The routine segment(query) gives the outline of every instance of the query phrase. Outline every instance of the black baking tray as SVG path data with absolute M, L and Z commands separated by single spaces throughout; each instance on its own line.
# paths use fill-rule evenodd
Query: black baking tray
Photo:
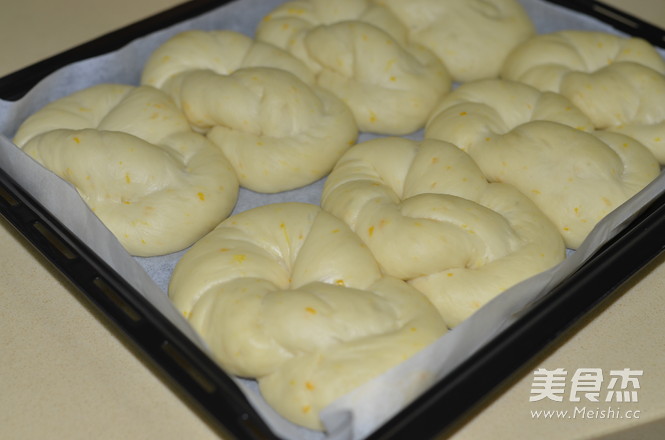
M 619 287 L 665 250 L 665 194 L 661 194 L 633 219 L 629 225 L 520 318 L 371 435 L 370 439 L 407 438 L 422 439 L 445 436 L 458 422 L 538 355 L 598 306 L 619 294 Z M 205 353 L 198 348 L 137 291 L 0 168 L 0 213 L 116 326 L 183 394 L 192 403 L 212 422 L 224 438 L 253 439 L 277 439 L 230 377 Z M 191 0 L 181 5 L 61 53 L 0 79 L 0 99 L 17 100 L 45 76 L 70 63 L 112 51 L 139 37 L 209 11 L 230 1 L 218 0 Z M 547 0 L 601 19 L 624 32 L 641 37 L 660 47 L 665 47 L 665 31 L 600 2 L 579 0 Z

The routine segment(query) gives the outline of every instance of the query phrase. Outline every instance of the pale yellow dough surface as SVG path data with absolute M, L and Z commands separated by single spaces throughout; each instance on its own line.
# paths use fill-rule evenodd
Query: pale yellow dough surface
M 358 130 L 353 116 L 345 105 L 333 95 L 315 86 L 313 74 L 303 62 L 280 48 L 230 30 L 205 31 L 193 30 L 177 34 L 156 49 L 147 61 L 142 74 L 142 83 L 158 87 L 173 97 L 195 129 L 205 134 L 225 153 L 237 173 L 241 186 L 261 193 L 274 193 L 302 187 L 319 179 L 329 172 L 337 158 L 355 142 Z
M 239 182 L 230 164 L 219 150 L 203 136 L 192 131 L 184 116 L 167 95 L 155 88 L 146 86 L 138 87 L 110 84 L 101 84 L 72 94 L 48 104 L 25 121 L 15 135 L 15 143 L 51 171 L 73 184 L 92 210 L 132 255 L 152 256 L 174 252 L 183 249 L 208 232 L 229 215 L 236 202 Z
M 316 86 L 310 86 L 285 70 L 265 67 L 252 67 L 238 70 L 228 75 L 220 75 L 208 70 L 196 70 L 175 75 L 162 86 L 184 110 L 190 122 L 222 150 L 235 169 L 241 186 L 261 193 L 274 193 L 298 188 L 314 182 L 327 174 L 341 155 L 356 142 L 358 131 L 354 118 L 347 106 L 332 94 Z
M 394 16 L 390 10 L 369 0 L 292 0 L 279 5 L 263 18 L 258 24 L 256 30 L 256 38 L 260 41 L 268 42 L 288 51 L 308 64 L 311 70 L 315 72 L 322 68 L 311 59 L 308 50 L 305 45 L 304 39 L 309 30 L 320 25 L 330 25 L 341 22 L 358 21 L 370 24 L 384 31 L 401 44 L 407 44 L 407 31 L 398 18 Z
M 405 28 L 387 9 L 367 1 L 341 1 L 301 0 L 282 4 L 263 19 L 256 31 L 257 39 L 270 42 L 288 51 L 306 63 L 314 73 L 318 84 L 338 96 L 350 107 L 361 131 L 393 135 L 405 135 L 421 129 L 437 100 L 449 91 L 452 83 L 450 75 L 441 61 L 429 49 L 407 42 Z
M 652 181 L 659 174 L 659 165 L 652 153 L 637 140 L 621 134 L 594 130 L 591 120 L 563 96 L 552 92 L 542 92 L 525 84 L 504 80 L 486 80 L 462 85 L 441 101 L 427 125 L 425 137 L 449 141 L 469 153 L 490 181 L 510 183 L 522 191 L 554 222 L 569 248 L 576 249 L 601 219 Z
M 189 249 L 176 266 L 169 287 L 169 294 L 174 304 L 202 336 L 221 365 L 232 374 L 257 379 L 262 393 L 268 403 L 290 421 L 314 429 L 322 429 L 318 416 L 319 411 L 335 399 L 408 358 L 446 332 L 445 324 L 431 303 L 419 292 L 400 280 L 383 276 L 373 256 L 358 237 L 340 220 L 315 205 L 296 203 L 280 203 L 254 208 L 231 217 Z
M 171 78 L 186 71 L 199 70 L 209 70 L 221 75 L 228 75 L 239 69 L 249 67 L 273 67 L 291 72 L 304 82 L 313 83 L 314 78 L 312 73 L 304 63 L 285 51 L 271 44 L 256 40 L 241 33 L 229 30 L 189 30 L 177 34 L 166 41 L 151 53 L 143 68 L 141 83 L 161 88 Z
M 519 45 L 506 60 L 501 75 L 505 79 L 520 81 L 544 91 L 553 91 L 563 94 L 588 115 L 596 128 L 624 133 L 638 140 L 652 151 L 661 164 L 665 164 L 665 75 L 665 61 L 650 43 L 638 38 L 628 38 L 600 32 L 570 30 L 536 36 Z
M 0 268 L 3 288 L 0 294 L 0 318 L 3 347 L 0 374 L 2 384 L 0 438 L 30 440 L 57 439 L 116 440 L 120 439 L 201 440 L 230 440 L 232 436 L 214 428 L 207 415 L 168 383 L 141 352 L 133 350 L 125 335 L 109 326 L 106 317 L 87 306 L 89 302 L 44 260 L 4 219 L 0 226 Z M 487 404 L 471 414 L 447 440 L 501 440 L 557 438 L 571 440 L 606 439 L 659 439 L 665 430 L 665 375 L 662 368 L 665 304 L 662 300 L 665 284 L 665 255 L 660 256 L 616 292 L 612 301 L 596 309 L 567 335 L 546 348 L 531 368 L 566 368 L 570 376 L 579 367 L 598 367 L 606 371 L 626 367 L 645 370 L 640 380 L 639 402 L 620 405 L 621 409 L 641 409 L 642 418 L 548 420 L 532 417 L 531 411 L 536 409 L 573 411 L 580 402 L 528 402 L 534 379 L 530 371 L 511 376 L 503 388 L 487 397 Z M 169 0 L 125 1 L 112 2 L 93 0 L 84 6 L 77 0 L 3 2 L 0 66 L 3 75 L 180 3 Z M 665 28 L 665 2 L 650 0 L 606 0 L 610 4 L 643 15 L 661 28 Z
M 421 143 L 403 138 L 383 138 L 360 143 L 342 157 L 326 181 L 322 197 L 322 207 L 343 220 L 356 232 L 374 254 L 385 273 L 406 280 L 425 294 L 437 307 L 447 324 L 452 327 L 458 324 L 495 296 L 515 284 L 560 262 L 565 256 L 563 240 L 554 226 L 530 200 L 510 185 L 488 182 L 470 156 L 452 144 L 436 140 L 426 140 Z
M 412 42 L 420 44 L 429 49 L 442 61 L 455 81 L 464 82 L 497 77 L 506 57 L 515 46 L 534 35 L 535 30 L 530 18 L 517 0 L 375 0 L 375 2 L 388 8 L 404 25 L 407 30 L 407 38 Z

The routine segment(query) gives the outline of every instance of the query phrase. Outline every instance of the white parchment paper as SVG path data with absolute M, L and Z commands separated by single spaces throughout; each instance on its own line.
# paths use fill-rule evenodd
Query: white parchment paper
M 166 294 L 169 278 L 174 266 L 184 251 L 160 257 L 146 258 L 132 258 L 89 209 L 70 185 L 39 165 L 12 144 L 11 138 L 24 119 L 47 103 L 81 89 L 100 83 L 138 84 L 143 65 L 149 54 L 167 39 L 179 32 L 189 29 L 230 29 L 252 36 L 258 21 L 283 0 L 238 0 L 203 15 L 136 40 L 117 51 L 67 66 L 44 79 L 18 102 L 0 101 L 0 167 L 29 192 L 127 280 L 161 312 L 196 344 L 205 350 L 205 345 L 171 304 Z M 444 377 L 493 337 L 512 323 L 535 302 L 589 258 L 596 249 L 619 231 L 654 198 L 665 190 L 665 176 L 661 175 L 657 180 L 602 221 L 581 247 L 558 266 L 518 285 L 499 296 L 453 330 L 412 358 L 335 402 L 321 413 L 328 433 L 314 432 L 294 425 L 277 415 L 262 399 L 253 380 L 236 380 L 242 390 L 277 435 L 287 439 L 358 439 L 366 437 L 435 382 Z M 540 33 L 569 29 L 599 30 L 619 34 L 610 27 L 594 19 L 539 0 L 521 0 Z M 323 185 L 323 180 L 303 188 L 273 195 L 259 194 L 242 188 L 234 214 L 256 206 L 287 201 L 299 201 L 318 205 Z M 362 133 L 360 141 L 374 136 Z M 415 133 L 411 138 L 419 139 L 421 133 Z

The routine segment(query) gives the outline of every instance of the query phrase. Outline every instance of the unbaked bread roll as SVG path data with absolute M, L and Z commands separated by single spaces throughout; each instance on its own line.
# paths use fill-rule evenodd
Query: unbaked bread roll
M 665 61 L 650 43 L 638 38 L 628 38 L 596 31 L 561 31 L 555 33 L 538 35 L 518 46 L 507 59 L 502 70 L 502 78 L 520 81 L 542 90 L 559 92 L 568 98 L 591 118 L 596 128 L 606 130 L 621 132 L 637 139 L 652 151 L 661 164 L 665 164 Z
M 455 81 L 466 82 L 481 79 L 497 77 L 506 56 L 520 43 L 535 34 L 533 23 L 519 2 L 514 0 L 375 0 L 376 3 L 383 5 L 392 11 L 408 29 L 408 39 L 426 47 L 436 54 L 446 67 Z
M 196 130 L 204 133 L 223 150 L 233 165 L 242 186 L 258 192 L 273 193 L 294 189 L 316 181 L 329 171 L 338 157 L 355 142 L 358 130 L 354 119 L 348 108 L 333 95 L 314 86 L 313 74 L 304 63 L 278 47 L 229 30 L 209 31 L 192 30 L 177 34 L 159 47 L 152 53 L 143 70 L 142 83 L 158 87 L 171 95 Z
M 318 416 L 320 410 L 337 398 L 408 358 L 446 332 L 446 326 L 434 307 L 416 290 L 399 280 L 383 276 L 372 254 L 344 223 L 314 205 L 291 202 L 261 206 L 230 217 L 186 252 L 176 265 L 169 287 L 170 298 L 203 338 L 222 367 L 232 374 L 257 379 L 262 394 L 268 403 L 287 419 L 312 429 L 322 429 Z
M 92 210 L 132 255 L 151 256 L 174 252 L 189 246 L 228 216 L 235 205 L 238 191 L 238 180 L 231 166 L 219 149 L 203 136 L 192 131 L 183 115 L 167 95 L 155 88 L 108 84 L 102 84 L 82 90 L 50 103 L 28 118 L 20 127 L 14 138 L 15 143 L 44 166 L 72 184 Z
M 166 41 L 151 53 L 143 68 L 141 83 L 159 88 L 172 77 L 186 71 L 199 70 L 209 70 L 218 74 L 227 75 L 239 69 L 249 67 L 271 67 L 289 71 L 308 84 L 313 84 L 314 75 L 304 63 L 287 52 L 271 44 L 253 39 L 243 34 L 229 30 L 189 30 L 177 34 Z
M 257 29 L 257 38 L 273 42 L 306 62 L 315 74 L 317 84 L 333 93 L 344 101 L 352 110 L 360 130 L 366 132 L 395 135 L 409 134 L 422 128 L 437 100 L 451 89 L 451 78 L 444 66 L 436 56 L 423 47 L 404 41 L 404 29 L 387 10 L 378 6 L 371 6 L 367 1 L 353 2 L 322 2 L 318 0 L 289 2 L 271 13 Z M 291 3 L 299 5 L 285 7 Z
M 496 295 L 517 283 L 560 262 L 565 256 L 564 242 L 555 227 L 531 201 L 510 185 L 488 182 L 470 156 L 451 144 L 436 140 L 426 140 L 421 143 L 403 138 L 380 138 L 358 144 L 344 155 L 326 180 L 320 206 L 346 222 L 370 248 L 385 273 L 407 281 L 423 293 L 434 303 L 449 326 L 457 325 Z
M 309 52 L 304 43 L 304 38 L 311 29 L 320 25 L 329 25 L 341 22 L 352 21 L 359 21 L 370 24 L 388 33 L 391 37 L 401 44 L 407 44 L 407 30 L 398 18 L 394 16 L 390 10 L 375 3 L 371 0 L 292 0 L 279 5 L 267 14 L 257 26 L 255 35 L 257 40 L 268 42 L 287 51 L 306 63 L 313 72 L 319 71 L 321 67 L 311 58 Z
M 254 67 L 237 70 L 229 75 L 221 75 L 208 70 L 186 71 L 171 78 L 161 86 L 173 96 L 192 124 L 222 150 L 235 169 L 241 186 L 261 193 L 273 193 L 299 188 L 320 179 L 330 171 L 339 157 L 356 142 L 358 131 L 354 118 L 347 106 L 332 94 L 316 86 L 308 85 L 289 72 L 275 68 Z
M 348 108 L 333 95 L 314 86 L 314 76 L 305 64 L 287 52 L 275 46 L 229 30 L 207 31 L 193 30 L 177 34 L 159 47 L 152 53 L 143 70 L 142 83 L 158 87 L 170 94 L 181 108 L 194 128 L 204 133 L 224 151 L 236 171 L 241 185 L 256 192 L 273 193 L 294 189 L 312 183 L 327 174 L 338 157 L 355 142 L 358 129 Z
M 490 181 L 510 183 L 519 189 L 539 206 L 557 226 L 569 248 L 576 249 L 601 219 L 644 187 L 659 174 L 659 166 L 651 151 L 634 139 L 618 133 L 594 131 L 590 120 L 565 97 L 551 92 L 541 92 L 528 85 L 505 80 L 485 80 L 462 85 L 441 101 L 427 125 L 425 136 L 450 142 L 469 153 Z

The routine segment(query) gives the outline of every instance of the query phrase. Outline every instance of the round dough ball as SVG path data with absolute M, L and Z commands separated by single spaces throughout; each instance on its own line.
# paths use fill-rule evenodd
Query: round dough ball
M 652 151 L 661 164 L 665 164 L 665 61 L 651 44 L 639 38 L 628 38 L 602 32 L 590 31 L 561 31 L 555 33 L 538 35 L 519 45 L 507 59 L 502 70 L 502 78 L 523 82 L 541 90 L 558 92 L 564 95 L 590 117 L 596 128 L 624 133 L 638 140 Z
M 550 92 L 540 92 L 529 85 L 503 80 L 485 80 L 463 85 L 441 101 L 427 125 L 425 136 L 450 142 L 467 152 L 473 158 L 490 181 L 511 183 L 530 198 L 557 226 L 568 248 L 576 249 L 601 219 L 644 187 L 659 174 L 658 162 L 646 147 L 634 139 L 617 133 L 594 131 L 590 120 L 563 96 Z
M 422 128 L 437 100 L 450 90 L 452 82 L 447 70 L 434 54 L 419 45 L 410 44 L 405 39 L 405 29 L 386 9 L 366 2 L 327 2 L 325 7 L 323 2 L 310 0 L 298 2 L 299 7 L 279 7 L 268 16 L 257 29 L 257 38 L 273 42 L 303 60 L 315 74 L 317 84 L 338 96 L 350 107 L 361 131 L 383 134 L 402 135 L 414 132 Z
M 287 71 L 271 68 L 256 67 L 240 69 L 228 75 L 220 75 L 211 71 L 197 70 L 176 75 L 162 86 L 176 101 L 196 128 L 206 133 L 208 138 L 222 150 L 235 169 L 241 186 L 262 193 L 274 193 L 298 188 L 314 182 L 327 174 L 341 155 L 357 141 L 358 129 L 349 108 L 332 94 L 316 86 L 309 86 Z
M 15 135 L 15 143 L 44 166 L 73 185 L 91 209 L 118 239 L 128 252 L 137 256 L 155 256 L 184 249 L 212 229 L 230 214 L 236 202 L 238 190 L 238 180 L 231 166 L 219 149 L 203 136 L 192 131 L 186 119 L 168 96 L 157 89 L 146 86 L 138 87 L 110 84 L 102 84 L 79 91 L 48 104 L 25 121 Z
M 143 69 L 141 83 L 160 88 L 172 77 L 187 71 L 198 70 L 208 70 L 223 75 L 228 75 L 239 69 L 247 67 L 271 67 L 289 71 L 308 84 L 314 84 L 314 75 L 304 63 L 287 52 L 271 44 L 253 39 L 243 34 L 229 30 L 189 30 L 177 34 L 169 39 L 152 52 Z
M 388 8 L 398 17 L 408 30 L 408 40 L 420 44 L 434 52 L 444 64 L 455 81 L 466 82 L 481 79 L 498 77 L 502 65 L 507 55 L 519 44 L 535 34 L 533 23 L 519 2 L 514 0 L 374 0 L 379 4 Z
M 188 250 L 177 264 L 169 286 L 169 297 L 203 338 L 222 367 L 232 374 L 257 379 L 265 400 L 288 420 L 312 429 L 322 429 L 318 412 L 332 401 L 408 358 L 446 332 L 445 324 L 435 309 L 421 293 L 399 280 L 383 276 L 372 254 L 344 223 L 314 205 L 290 202 L 260 206 L 230 217 Z
M 358 144 L 342 157 L 326 181 L 323 192 L 321 206 L 348 224 L 368 246 L 386 274 L 405 280 L 422 292 L 434 303 L 449 326 L 457 325 L 498 294 L 521 281 L 553 266 L 564 258 L 565 250 L 562 238 L 554 226 L 531 201 L 512 186 L 488 182 L 470 156 L 451 144 L 436 140 L 426 140 L 421 143 L 403 138 L 381 138 Z

